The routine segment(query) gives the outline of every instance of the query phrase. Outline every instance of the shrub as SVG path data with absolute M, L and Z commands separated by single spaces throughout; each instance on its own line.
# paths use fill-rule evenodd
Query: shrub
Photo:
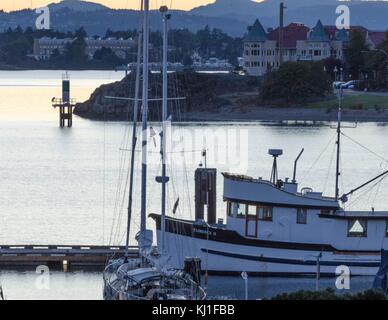
M 279 69 L 268 73 L 264 78 L 260 94 L 262 100 L 266 101 L 270 100 L 275 101 L 281 100 L 287 103 L 298 102 L 304 102 L 310 99 L 318 97 L 323 97 L 332 91 L 329 76 L 324 70 L 323 64 L 320 62 L 286 62 Z
M 328 288 L 321 291 L 314 291 L 302 290 L 291 293 L 285 293 L 272 297 L 271 300 L 386 300 L 385 295 L 380 291 L 372 290 L 368 290 L 361 292 L 353 294 L 337 294 L 332 288 Z

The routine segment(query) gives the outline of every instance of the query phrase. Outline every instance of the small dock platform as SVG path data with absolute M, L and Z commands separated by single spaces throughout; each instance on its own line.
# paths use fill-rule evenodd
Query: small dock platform
M 13 269 L 27 268 L 36 267 L 40 265 L 46 265 L 52 269 L 68 271 L 72 268 L 82 269 L 83 268 L 90 268 L 103 269 L 109 259 L 123 257 L 125 252 L 125 246 L 97 246 L 79 245 L 75 246 L 61 245 L 0 245 L 0 268 Z M 129 248 L 129 258 L 139 257 L 139 250 L 137 246 L 133 246 Z

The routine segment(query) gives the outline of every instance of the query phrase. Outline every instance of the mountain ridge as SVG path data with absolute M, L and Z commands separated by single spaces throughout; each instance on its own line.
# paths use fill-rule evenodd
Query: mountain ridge
M 279 6 L 280 0 L 268 0 L 258 3 L 248 0 L 218 0 L 214 3 L 196 8 L 189 11 L 176 10 L 172 11 L 171 28 L 187 28 L 194 32 L 203 28 L 207 25 L 211 28 L 218 28 L 232 36 L 244 36 L 248 26 L 252 24 L 257 17 L 265 28 L 272 28 L 278 26 Z M 347 4 L 351 10 L 351 25 L 362 25 L 372 30 L 388 30 L 388 2 L 377 1 L 369 2 L 354 0 L 346 3 L 335 0 L 322 1 L 318 0 L 283 0 L 286 4 L 285 17 L 285 25 L 292 22 L 303 23 L 310 27 L 314 26 L 319 19 L 326 25 L 334 25 L 337 17 L 335 10 L 338 4 Z M 55 12 L 55 16 L 51 20 L 52 28 L 61 31 L 73 31 L 83 25 L 90 35 L 103 35 L 108 28 L 112 30 L 123 30 L 134 29 L 138 27 L 139 12 L 134 10 L 120 9 L 112 9 L 89 1 L 71 0 L 65 0 L 58 4 L 49 4 L 50 8 Z M 27 9 L 9 13 L 0 12 L 0 31 L 9 28 L 16 28 L 18 24 L 23 27 L 34 26 L 37 15 L 34 10 Z M 160 13 L 156 10 L 152 10 L 150 16 L 152 29 L 157 30 L 161 29 Z
M 76 11 L 88 12 L 92 11 L 103 10 L 108 10 L 112 8 L 110 8 L 101 4 L 88 1 L 78 0 L 62 0 L 61 2 L 57 3 L 51 3 L 47 6 L 51 9 L 50 10 L 54 11 L 54 12 L 65 8 Z

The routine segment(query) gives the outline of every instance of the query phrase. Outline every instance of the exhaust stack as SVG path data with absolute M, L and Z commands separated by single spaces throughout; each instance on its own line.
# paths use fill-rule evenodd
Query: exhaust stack
M 202 168 L 198 168 L 195 172 L 195 217 L 196 221 L 201 220 L 205 220 L 205 205 L 207 209 L 207 220 L 208 224 L 215 224 L 217 219 L 216 212 L 216 181 L 217 171 L 216 169 Z

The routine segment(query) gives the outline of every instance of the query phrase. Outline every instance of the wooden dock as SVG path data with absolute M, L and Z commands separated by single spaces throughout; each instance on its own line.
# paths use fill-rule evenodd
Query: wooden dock
M 0 268 L 14 269 L 35 267 L 41 265 L 46 265 L 51 268 L 67 271 L 73 268 L 95 268 L 102 269 L 106 264 L 109 259 L 123 257 L 125 252 L 125 247 L 121 246 L 88 246 L 46 245 L 0 245 Z M 129 248 L 129 257 L 138 257 L 138 246 L 133 246 Z

